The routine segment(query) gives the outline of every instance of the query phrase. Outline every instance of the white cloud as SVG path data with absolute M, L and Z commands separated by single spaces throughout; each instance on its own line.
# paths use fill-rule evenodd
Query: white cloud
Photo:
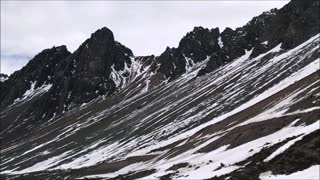
M 26 65 L 29 59 L 28 57 L 1 57 L 1 63 L 0 67 L 1 71 L 0 72 L 6 74 L 10 74 Z
M 91 33 L 104 26 L 112 30 L 117 40 L 131 49 L 135 55 L 143 55 L 154 54 L 158 55 L 165 50 L 166 46 L 176 47 L 183 36 L 195 26 L 201 26 L 209 28 L 219 27 L 221 31 L 227 26 L 234 28 L 243 25 L 253 17 L 265 11 L 275 7 L 281 8 L 288 1 L 184 1 L 117 1 L 96 1 L 92 2 L 86 1 L 29 1 L 25 2 L 21 1 L 1 1 L 1 53 L 4 52 L 11 54 L 25 54 L 29 56 L 33 56 L 42 50 L 54 46 L 65 44 L 70 51 L 74 51 Z M 1 63 L 4 63 L 5 59 L 1 59 Z M 10 72 L 2 68 L 3 71 Z

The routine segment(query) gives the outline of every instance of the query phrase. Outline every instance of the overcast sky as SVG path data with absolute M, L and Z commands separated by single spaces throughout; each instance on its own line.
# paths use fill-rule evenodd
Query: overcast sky
M 7 1 L 1 1 L 1 73 L 9 74 L 25 65 L 32 57 L 42 50 L 53 46 L 66 45 L 71 52 L 77 49 L 79 45 L 95 31 L 103 26 L 107 27 L 113 31 L 115 39 L 131 49 L 135 55 L 148 55 L 153 54 L 158 55 L 162 53 L 167 46 L 172 47 L 177 47 L 180 39 L 195 26 L 201 26 L 209 28 L 219 27 L 221 32 L 226 27 L 236 28 L 245 24 L 253 17 L 273 8 L 280 8 L 285 5 L 288 1 L 281 1 L 180 1 L 122 1 L 118 2 L 106 1 L 97 1 L 93 2 L 85 1 L 71 1 L 67 2 L 61 1 L 33 1 L 15 1 L 11 2 Z

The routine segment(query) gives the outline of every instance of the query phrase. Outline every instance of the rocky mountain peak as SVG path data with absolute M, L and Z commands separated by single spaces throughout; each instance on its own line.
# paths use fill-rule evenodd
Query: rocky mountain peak
M 0 83 L 8 79 L 9 76 L 6 74 L 0 73 Z
M 97 76 L 108 77 L 110 73 L 110 66 L 112 65 L 112 61 L 113 57 L 112 56 L 115 44 L 113 33 L 107 28 L 105 27 L 98 30 L 91 35 L 91 37 L 84 42 L 75 53 L 75 64 L 78 64 L 76 69 L 78 74 L 82 74 L 85 77 L 95 77 Z
M 32 88 L 36 89 L 46 84 L 51 84 L 54 82 L 54 78 L 55 72 L 58 68 L 58 66 L 63 60 L 65 58 L 71 54 L 64 45 L 63 46 L 59 46 L 44 50 L 39 53 L 32 59 L 20 70 L 13 73 L 1 86 L 1 107 L 3 107 L 13 103 L 14 100 L 18 98 L 22 98 L 22 97 L 28 89 Z
M 152 69 L 156 70 L 165 76 L 169 81 L 178 77 L 182 74 L 186 72 L 186 68 L 192 66 L 192 64 L 199 63 L 209 59 L 206 65 L 199 71 L 198 75 L 200 76 L 210 72 L 225 64 L 250 52 L 249 57 L 253 58 L 274 48 L 280 44 L 282 49 L 290 49 L 305 41 L 319 32 L 319 24 L 318 1 L 313 0 L 307 2 L 293 1 L 289 3 L 281 9 L 274 9 L 264 12 L 260 15 L 252 18 L 248 23 L 241 27 L 234 29 L 227 27 L 221 33 L 218 27 L 211 29 L 200 27 L 195 27 L 192 31 L 187 33 L 180 41 L 178 48 L 168 48 L 159 56 L 155 58 L 159 68 L 154 65 Z
M 91 50 L 97 48 L 101 48 L 112 47 L 115 43 L 114 36 L 111 30 L 105 27 L 104 27 L 100 29 L 99 29 L 90 35 L 92 36 L 86 40 L 79 48 L 80 49 L 87 49 Z
M 131 50 L 127 48 L 120 43 L 114 40 L 113 32 L 105 27 L 95 32 L 73 53 L 68 52 L 66 46 L 59 46 L 44 50 L 38 54 L 24 67 L 10 76 L 9 80 L 4 82 L 1 86 L 1 101 L 1 106 L 4 107 L 22 98 L 26 98 L 26 92 L 38 92 L 46 85 L 45 91 L 41 91 L 45 96 L 40 97 L 30 106 L 30 110 L 25 112 L 21 117 L 25 117 L 30 116 L 30 113 L 36 111 L 35 119 L 39 119 L 43 118 L 48 119 L 55 115 L 66 111 L 73 106 L 81 105 L 101 95 L 111 95 L 116 89 L 116 85 L 110 73 L 124 70 L 125 65 L 130 66 L 133 54 Z
M 187 33 L 185 37 L 183 37 L 179 44 L 179 48 L 184 55 L 191 58 L 196 62 L 198 62 L 202 61 L 207 58 L 207 55 L 211 54 L 216 51 L 217 51 L 221 48 L 220 47 L 218 43 L 219 32 L 219 28 L 212 29 L 210 30 L 206 28 L 200 27 L 195 27 L 193 31 Z
M 65 55 L 69 55 L 70 53 L 65 45 L 61 45 L 63 46 L 53 46 L 53 47 L 49 49 L 45 49 L 36 55 L 35 56 L 32 60 L 30 60 L 26 67 L 22 67 L 25 68 L 28 66 L 32 66 L 43 65 L 49 63 L 47 62 L 58 61 L 62 59 L 58 56 Z
M 110 29 L 106 27 L 103 27 L 97 30 L 93 33 L 91 34 L 91 38 L 89 39 L 102 39 L 100 40 L 105 39 L 103 40 L 112 39 L 114 42 L 114 37 L 113 33 Z

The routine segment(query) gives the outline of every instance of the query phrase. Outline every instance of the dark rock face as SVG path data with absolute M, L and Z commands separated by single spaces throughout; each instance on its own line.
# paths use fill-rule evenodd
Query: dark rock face
M 56 114 L 66 111 L 73 106 L 88 102 L 100 95 L 111 95 L 116 89 L 114 81 L 110 77 L 110 72 L 123 70 L 125 63 L 130 67 L 132 54 L 131 50 L 122 45 L 114 40 L 113 34 L 108 28 L 102 28 L 97 31 L 87 40 L 72 54 L 68 52 L 65 46 L 55 47 L 45 50 L 34 57 L 25 67 L 11 75 L 9 80 L 5 81 L 1 87 L 1 107 L 5 107 L 13 103 L 14 100 L 22 97 L 25 92 L 31 88 L 32 82 L 36 82 L 33 89 L 36 89 L 45 84 L 51 84 L 52 86 L 48 92 L 35 101 L 32 105 L 21 117 L 29 117 L 33 114 L 34 119 L 46 119 L 50 118 Z
M 134 56 L 131 51 L 119 43 L 115 41 L 112 33 L 108 28 L 103 28 L 92 34 L 91 38 L 87 40 L 71 55 L 65 59 L 65 64 L 62 64 L 61 71 L 57 73 L 58 79 L 52 88 L 53 92 L 48 94 L 53 98 L 60 94 L 60 101 L 65 100 L 65 103 L 57 102 L 60 106 L 58 110 L 59 111 L 67 110 L 69 105 L 73 102 L 75 104 L 85 103 L 101 95 L 107 94 L 108 95 L 112 94 L 115 90 L 115 84 L 109 77 L 112 70 L 112 66 L 114 66 L 114 70 L 118 71 L 124 69 L 124 62 L 131 64 L 130 56 Z
M 208 55 L 212 54 L 220 50 L 220 46 L 218 44 L 219 32 L 219 28 L 212 29 L 210 30 L 205 28 L 199 27 L 195 27 L 193 31 L 188 33 L 187 34 L 180 42 L 179 44 L 179 48 L 183 54 L 187 57 L 191 58 L 196 63 L 202 61 L 206 59 Z
M 178 48 L 167 48 L 164 53 L 159 56 L 155 58 L 155 60 L 159 66 L 157 73 L 159 72 L 164 75 L 167 79 L 172 80 L 178 77 L 186 72 L 187 65 L 192 67 L 194 63 L 202 62 L 212 55 L 216 57 L 220 55 L 219 53 L 221 50 L 218 40 L 219 36 L 219 29 L 217 28 L 209 30 L 210 29 L 199 27 L 195 27 L 194 30 L 186 34 L 181 40 L 179 44 Z
M 275 39 L 278 38 L 282 41 L 282 48 L 287 49 L 293 48 L 311 37 L 319 32 L 319 1 L 315 0 L 301 1 L 297 0 L 293 0 L 281 9 L 279 11 L 277 15 L 272 20 L 272 26 L 267 30 L 270 30 L 271 38 Z
M 15 72 L 10 76 L 8 80 L 4 81 L 1 87 L 1 92 L 0 97 L 1 103 L 1 107 L 4 107 L 8 105 L 13 103 L 14 100 L 22 96 L 27 90 L 31 88 L 32 82 L 36 82 L 34 88 L 38 88 L 44 84 L 52 84 L 54 80 L 52 78 L 57 67 L 60 62 L 65 58 L 70 55 L 70 53 L 65 46 L 61 46 L 57 47 L 54 47 L 50 49 L 46 49 L 41 52 L 37 55 L 24 67 L 20 70 Z
M 113 62 L 113 55 L 112 51 L 114 50 L 114 45 L 115 43 L 113 35 L 111 31 L 105 28 L 99 30 L 92 34 L 91 38 L 85 41 L 74 54 L 74 56 L 77 68 L 75 73 L 80 76 L 84 78 L 97 77 L 107 77 L 110 73 L 110 68 Z
M 0 89 L 1 89 L 3 82 L 7 80 L 9 76 L 6 74 L 0 73 Z
M 184 58 L 182 54 L 178 49 L 174 48 L 170 49 L 171 48 L 167 48 L 167 50 L 163 53 L 156 59 L 157 61 L 160 65 L 158 72 L 162 73 L 163 74 L 168 78 L 169 78 L 173 79 L 186 72 L 185 65 L 186 64 Z
M 9 76 L 6 74 L 0 73 L 0 82 L 4 81 L 4 80 L 8 79 Z
M 214 58 L 210 59 L 210 60 L 205 68 L 198 73 L 202 75 L 213 70 L 220 65 L 222 65 L 221 60 L 224 62 L 228 62 L 245 54 L 245 50 L 252 50 L 250 57 L 255 57 L 266 52 L 281 43 L 281 48 L 286 49 L 290 49 L 295 47 L 313 36 L 319 32 L 319 1 L 315 0 L 305 1 L 294 0 L 279 10 L 273 9 L 258 16 L 253 18 L 251 21 L 244 26 L 233 30 L 231 28 L 227 28 L 220 34 L 223 44 L 222 50 L 220 54 L 222 54 L 226 57 Z M 215 63 L 215 66 L 211 65 Z
M 200 76 L 210 72 L 220 66 L 224 65 L 229 62 L 230 58 L 224 53 L 221 51 L 219 51 L 211 55 L 209 60 L 205 67 L 200 70 L 199 69 L 198 76 Z

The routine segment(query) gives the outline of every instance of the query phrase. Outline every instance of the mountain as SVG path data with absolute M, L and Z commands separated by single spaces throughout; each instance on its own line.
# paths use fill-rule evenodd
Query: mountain
M 236 29 L 227 28 L 221 32 L 218 28 L 209 29 L 201 27 L 196 27 L 184 36 L 176 48 L 167 48 L 160 56 L 135 56 L 131 50 L 115 40 L 112 31 L 105 27 L 96 31 L 73 53 L 69 52 L 65 46 L 52 47 L 37 54 L 25 67 L 9 76 L 7 80 L 0 83 L 1 93 L 1 162 L 0 166 L 2 178 L 24 179 L 135 179 L 139 178 L 150 179 L 272 179 L 283 177 L 287 178 L 310 175 L 316 178 L 320 163 L 319 132 L 320 109 L 319 66 L 319 1 L 314 0 L 306 1 L 293 0 L 279 10 L 273 9 L 255 17 L 244 26 Z
M 0 73 L 0 82 L 2 82 L 8 79 L 8 75 L 6 74 Z

